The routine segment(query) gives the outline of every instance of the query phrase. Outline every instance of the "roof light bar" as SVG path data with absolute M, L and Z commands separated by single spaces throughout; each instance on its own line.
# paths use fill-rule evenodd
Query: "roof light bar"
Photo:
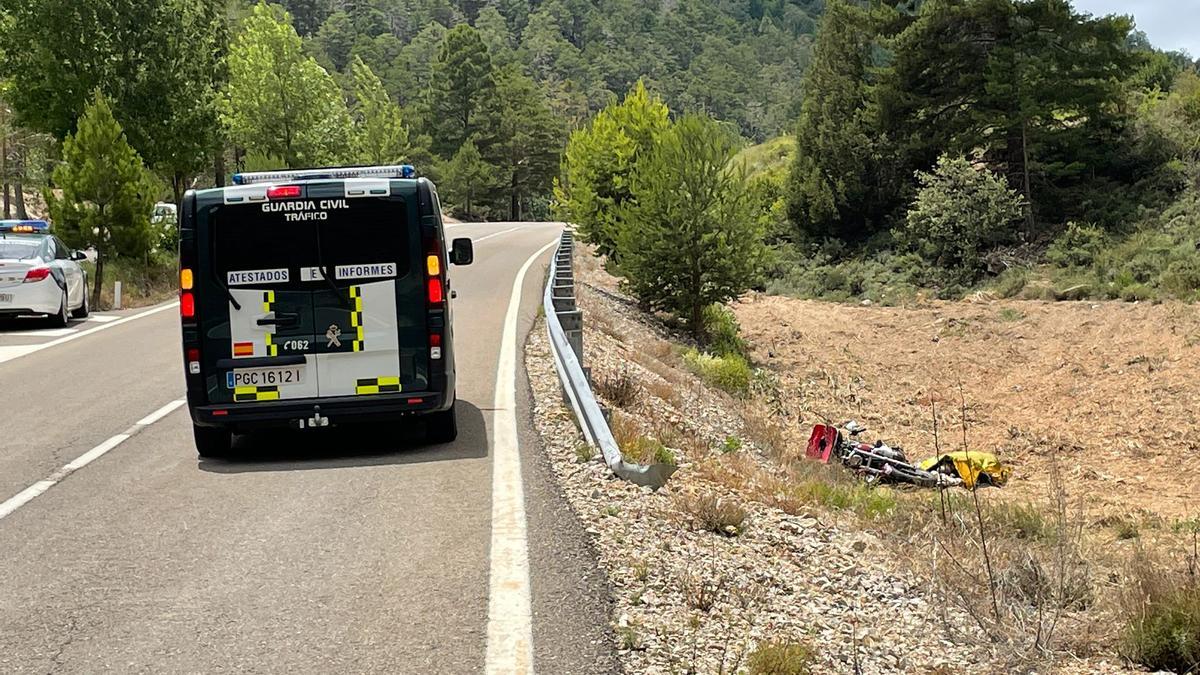
M 329 179 L 366 178 L 416 178 L 416 172 L 413 165 L 397 165 L 353 167 L 320 168 L 282 171 L 240 173 L 233 175 L 233 184 L 238 185 L 247 185 L 259 183 Z
M 23 233 L 45 232 L 49 230 L 49 223 L 44 220 L 0 220 L 0 232 Z

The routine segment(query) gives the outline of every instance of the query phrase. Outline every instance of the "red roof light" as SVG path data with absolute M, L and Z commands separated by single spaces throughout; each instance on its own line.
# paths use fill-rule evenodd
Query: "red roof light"
M 282 199 L 297 198 L 301 196 L 301 186 L 295 185 L 287 185 L 283 186 L 272 186 L 267 188 L 267 195 L 268 199 Z

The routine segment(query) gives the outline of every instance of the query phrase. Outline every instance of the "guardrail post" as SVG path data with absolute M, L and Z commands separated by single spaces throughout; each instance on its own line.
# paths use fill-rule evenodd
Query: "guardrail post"
M 584 366 L 583 349 L 583 315 L 582 310 L 574 309 L 575 310 L 557 311 L 556 313 L 562 326 L 567 339 L 581 366 Z
M 113 310 L 119 310 L 122 308 L 122 282 L 117 280 L 114 284 L 114 293 Z

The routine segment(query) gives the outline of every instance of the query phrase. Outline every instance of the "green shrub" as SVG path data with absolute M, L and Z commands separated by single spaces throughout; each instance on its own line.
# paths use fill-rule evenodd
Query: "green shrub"
M 1104 230 L 1095 226 L 1070 223 L 1065 232 L 1056 239 L 1047 250 L 1046 257 L 1052 264 L 1063 267 L 1091 267 L 1108 245 L 1108 238 Z
M 736 317 L 732 311 L 723 305 L 714 303 L 703 310 L 703 317 L 705 338 L 710 349 L 713 353 L 719 356 L 739 355 L 744 356 L 747 350 L 747 345 L 739 335 L 740 327 Z
M 743 446 L 742 440 L 734 436 L 729 436 L 723 441 L 721 448 L 721 452 L 725 454 L 735 453 L 741 450 Z
M 757 646 L 747 659 L 746 668 L 747 675 L 808 675 L 812 674 L 815 659 L 811 649 L 803 644 L 791 642 L 767 642 Z
M 743 397 L 748 394 L 753 375 L 753 371 L 749 363 L 742 355 L 734 354 L 723 356 L 716 356 L 691 349 L 684 353 L 684 362 L 691 371 L 699 376 L 709 384 L 736 396 Z
M 1200 286 L 1200 255 L 1195 255 L 1194 248 L 1192 253 L 1189 257 L 1177 259 L 1170 263 L 1161 277 L 1161 287 L 1176 297 L 1186 299 L 1193 297 Z
M 963 284 L 975 281 L 984 271 L 981 252 L 1011 238 L 1010 223 L 1020 217 L 1023 210 L 1021 196 L 1009 188 L 1005 180 L 985 170 L 976 169 L 966 158 L 942 156 L 932 173 L 918 172 L 917 177 L 920 187 L 903 223 L 895 232 L 897 239 L 909 246 L 934 266 L 942 281 L 953 284 Z
M 993 289 L 998 296 L 1005 299 L 1016 297 L 1025 288 L 1029 281 L 1030 277 L 1030 272 L 1028 268 L 1018 267 L 1012 267 L 999 274 L 993 284 Z
M 1120 299 L 1129 302 L 1146 301 L 1154 298 L 1154 290 L 1148 285 L 1139 283 L 1135 283 L 1120 290 Z
M 1166 570 L 1162 561 L 1140 551 L 1131 563 L 1128 576 L 1130 584 L 1123 597 L 1124 627 L 1121 644 L 1121 653 L 1133 661 L 1154 670 L 1164 670 L 1181 673 L 1194 672 L 1200 662 L 1200 584 L 1193 573 Z

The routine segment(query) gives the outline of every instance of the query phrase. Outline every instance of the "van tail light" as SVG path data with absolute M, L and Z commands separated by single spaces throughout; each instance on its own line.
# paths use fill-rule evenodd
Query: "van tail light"
M 180 286 L 182 290 L 192 290 L 194 283 L 194 278 L 192 270 L 189 268 L 183 268 L 180 272 Z
M 437 277 L 432 277 L 427 281 L 428 295 L 428 301 L 430 305 L 440 305 L 444 299 L 443 288 L 441 279 Z
M 200 374 L 201 367 L 200 360 L 200 350 L 197 348 L 189 348 L 186 352 L 187 367 L 189 374 L 194 375 Z
M 26 283 L 41 281 L 45 279 L 49 276 L 51 271 L 49 267 L 35 267 L 28 270 L 23 282 Z
M 430 358 L 434 360 L 442 359 L 442 337 L 440 333 L 432 333 L 429 335 L 430 351 Z
M 190 319 L 195 317 L 195 301 L 193 293 L 189 291 L 183 291 L 180 296 L 180 312 L 182 318 Z

